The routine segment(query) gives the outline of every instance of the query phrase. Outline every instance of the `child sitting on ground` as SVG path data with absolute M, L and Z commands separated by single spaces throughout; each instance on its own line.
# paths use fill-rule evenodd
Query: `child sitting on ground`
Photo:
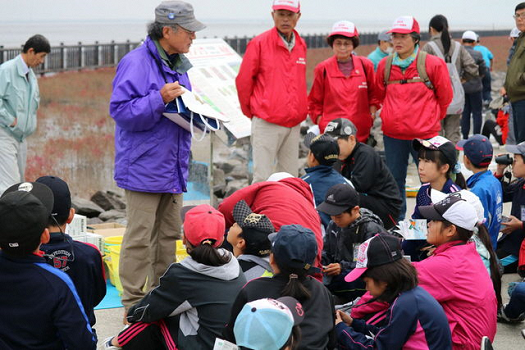
M 375 300 L 383 301 L 390 305 L 385 314 L 385 327 L 377 327 L 366 323 L 362 320 L 353 319 L 341 311 L 337 311 L 336 330 L 339 344 L 342 349 L 417 349 L 451 349 L 451 336 L 446 316 L 442 308 L 430 294 L 418 285 L 418 278 L 415 268 L 404 258 L 399 238 L 386 234 L 379 234 L 360 245 L 357 260 L 357 266 L 345 279 L 350 282 L 360 277 L 365 281 L 367 289 Z
M 243 271 L 247 281 L 263 276 L 271 277 L 273 275 L 269 260 L 271 244 L 267 236 L 275 231 L 271 222 L 266 215 L 253 213 L 248 205 L 244 200 L 240 200 L 235 206 L 233 210 L 233 217 L 235 222 L 228 231 L 227 240 L 233 247 L 233 253 L 238 260 Z
M 352 183 L 331 167 L 338 160 L 339 154 L 339 147 L 336 140 L 326 134 L 322 134 L 317 136 L 313 133 L 308 133 L 305 137 L 304 144 L 310 149 L 307 158 L 307 168 L 305 168 L 306 174 L 301 178 L 311 186 L 314 196 L 316 206 L 319 206 L 325 198 L 327 190 L 334 185 L 339 184 Z M 330 216 L 323 212 L 319 212 L 322 223 L 326 230 L 330 221 Z
M 483 206 L 484 210 L 484 217 L 487 221 L 483 224 L 487 227 L 489 233 L 493 249 L 497 250 L 497 241 L 501 225 L 501 217 L 503 208 L 502 201 L 503 196 L 501 184 L 488 169 L 493 156 L 493 149 L 491 144 L 487 137 L 478 134 L 472 136 L 467 140 L 458 141 L 457 148 L 464 151 L 464 164 L 466 168 L 474 173 L 473 175 L 468 178 L 466 183 L 471 192 L 477 195 Z
M 345 282 L 344 277 L 356 266 L 355 257 L 359 245 L 376 234 L 385 230 L 379 217 L 367 209 L 359 207 L 359 195 L 353 187 L 347 184 L 337 184 L 327 191 L 324 202 L 317 208 L 331 217 L 324 239 L 322 260 L 325 286 L 338 298 L 337 304 L 343 304 L 360 296 L 365 292 L 365 284 L 361 281 L 356 281 L 351 283 Z
M 416 205 L 411 219 L 422 219 L 419 209 L 419 207 L 432 204 L 431 195 L 432 189 L 445 193 L 449 193 L 456 192 L 466 187 L 464 183 L 464 179 L 459 170 L 457 162 L 457 152 L 453 143 L 441 136 L 437 136 L 428 140 L 416 139 L 413 140 L 413 147 L 418 154 L 418 172 L 422 185 L 419 190 L 416 199 Z M 412 261 L 419 261 L 427 257 L 427 250 L 428 246 L 425 240 L 405 240 L 403 243 L 403 249 L 406 255 L 410 255 Z M 456 174 L 456 183 L 452 179 L 453 174 Z
M 220 336 L 222 330 L 228 319 L 235 296 L 246 282 L 244 275 L 236 259 L 229 251 L 219 248 L 224 238 L 225 223 L 223 215 L 211 206 L 203 204 L 195 207 L 186 212 L 183 222 L 183 242 L 190 256 L 180 262 L 172 264 L 161 278 L 160 285 L 147 294 L 142 300 L 129 309 L 127 320 L 132 324 L 117 336 L 109 338 L 104 342 L 105 349 L 158 349 L 162 348 L 186 350 L 191 349 L 212 349 L 216 338 Z

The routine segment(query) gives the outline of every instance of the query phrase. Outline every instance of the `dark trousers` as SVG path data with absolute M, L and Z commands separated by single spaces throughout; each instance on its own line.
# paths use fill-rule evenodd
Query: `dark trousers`
M 385 135 L 384 136 L 385 157 L 386 163 L 394 178 L 398 186 L 401 195 L 402 203 L 398 218 L 399 222 L 405 218 L 406 210 L 406 192 L 405 187 L 407 174 L 407 170 L 410 154 L 412 156 L 417 166 L 418 160 L 418 155 L 412 146 L 412 140 L 404 140 L 392 138 Z
M 486 101 L 490 101 L 492 100 L 491 95 L 491 74 L 489 69 L 487 69 L 485 74 L 483 78 L 482 77 L 483 91 L 483 100 Z
M 380 217 L 383 222 L 384 227 L 388 230 L 393 227 L 397 224 L 397 219 L 399 216 L 399 207 L 395 205 L 390 205 L 385 199 L 367 195 L 365 194 L 359 194 L 360 198 L 360 207 L 366 208 L 370 210 L 375 214 Z
M 525 99 L 520 101 L 515 102 L 511 102 L 514 125 L 514 131 L 516 139 L 516 144 L 525 141 Z
M 346 275 L 352 271 L 351 269 L 349 270 L 343 270 L 339 275 L 333 276 L 325 276 L 325 285 L 331 292 L 334 295 L 338 298 L 337 304 L 344 304 L 357 298 L 363 295 L 366 291 L 366 286 L 364 281 L 360 278 L 352 282 L 346 282 L 344 279 Z
M 464 109 L 462 114 L 461 123 L 461 130 L 463 139 L 468 139 L 470 130 L 470 126 L 471 114 L 473 121 L 473 134 L 480 134 L 481 130 L 482 118 L 482 91 L 473 93 L 465 94 L 465 102 Z
M 124 350 L 141 350 L 145 349 L 152 350 L 173 350 L 177 348 L 169 333 L 167 326 L 164 320 L 162 320 L 152 323 L 146 323 L 140 322 L 134 323 L 120 333 L 117 338 L 120 345 Z

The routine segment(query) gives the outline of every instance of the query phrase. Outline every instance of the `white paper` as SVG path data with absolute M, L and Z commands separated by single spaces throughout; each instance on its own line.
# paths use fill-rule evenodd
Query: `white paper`
M 234 344 L 225 340 L 218 338 L 216 338 L 214 345 L 213 350 L 238 350 L 238 347 Z
M 397 228 L 396 232 L 403 236 L 405 240 L 426 240 L 427 236 L 427 219 L 408 219 L 399 222 Z

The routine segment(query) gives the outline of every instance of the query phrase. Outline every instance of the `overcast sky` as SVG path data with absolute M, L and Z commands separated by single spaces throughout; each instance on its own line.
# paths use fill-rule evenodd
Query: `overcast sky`
M 520 1 L 498 0 L 440 0 L 436 1 L 398 0 L 302 0 L 303 20 L 336 20 L 347 19 L 353 21 L 359 27 L 360 22 L 373 21 L 388 21 L 390 24 L 397 15 L 414 15 L 420 22 L 425 30 L 429 20 L 433 15 L 440 13 L 448 17 L 450 26 L 469 26 L 481 28 L 509 28 L 514 26 L 512 16 L 515 5 Z M 159 0 L 0 0 L 0 17 L 2 22 L 39 21 L 132 20 L 153 20 L 153 9 L 159 4 Z M 198 18 L 213 20 L 227 20 L 266 19 L 269 15 L 272 0 L 191 0 Z

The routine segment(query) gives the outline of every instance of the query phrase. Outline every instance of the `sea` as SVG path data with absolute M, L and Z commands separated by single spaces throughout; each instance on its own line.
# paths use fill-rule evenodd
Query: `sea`
M 119 42 L 129 41 L 134 42 L 140 41 L 145 38 L 148 21 L 144 20 L 121 20 L 107 21 L 94 20 L 90 21 L 54 21 L 22 22 L 0 22 L 0 47 L 9 48 L 20 47 L 32 34 L 41 34 L 47 37 L 53 47 L 62 43 L 66 45 L 76 44 L 80 42 L 84 44 Z M 252 37 L 274 26 L 272 21 L 270 17 L 266 20 L 216 20 L 202 20 L 208 27 L 197 34 L 198 38 L 231 37 Z M 305 20 L 301 19 L 296 29 L 302 34 L 327 34 L 331 28 L 334 20 Z M 359 33 L 375 33 L 386 29 L 391 23 L 374 19 L 369 20 L 362 20 L 358 26 Z M 506 29 L 507 28 L 496 28 L 492 25 L 479 25 L 473 28 L 466 24 L 457 23 L 454 29 L 459 30 L 467 29 L 478 30 Z

